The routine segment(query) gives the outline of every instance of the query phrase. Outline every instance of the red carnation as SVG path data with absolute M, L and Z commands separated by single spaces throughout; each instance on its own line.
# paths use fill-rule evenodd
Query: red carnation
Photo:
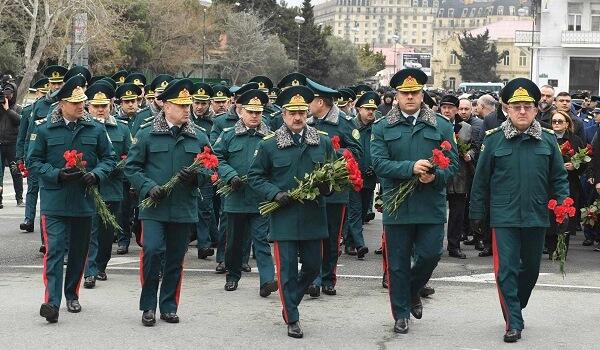
M 199 162 L 200 163 L 206 168 L 210 169 L 214 169 L 218 167 L 219 161 L 218 163 L 218 158 L 213 154 L 211 149 L 207 146 L 205 146 L 203 150 L 203 152 L 197 154 L 194 160 L 195 162 Z
M 592 156 L 593 154 L 593 148 L 591 144 L 587 144 L 586 149 L 586 153 L 588 156 Z
M 449 142 L 446 140 L 441 143 L 440 147 L 442 150 L 447 151 L 451 150 L 452 146 L 451 146 L 450 142 Z
M 548 205 L 548 209 L 553 210 L 557 207 L 557 201 L 555 199 L 551 199 L 550 201 L 549 199 Z
M 570 156 L 573 156 L 575 153 L 576 152 L 572 149 L 571 148 L 568 152 L 569 157 Z
M 441 169 L 446 169 L 448 168 L 450 163 L 450 159 L 444 155 L 443 151 L 442 151 L 438 149 L 435 149 L 432 151 L 433 155 L 433 160 L 432 158 L 434 165 L 435 165 Z
M 218 172 L 217 174 L 216 172 L 212 174 L 211 177 L 211 182 L 214 183 L 218 181 L 219 179 Z
M 564 201 L 563 200 L 563 205 L 570 206 L 572 206 L 574 204 L 574 200 L 570 197 L 566 197 Z
M 334 150 L 339 150 L 341 148 L 340 141 L 340 137 L 337 135 L 336 135 L 331 138 L 331 142 Z
M 127 154 L 124 154 L 120 156 L 121 161 L 122 160 L 126 160 L 127 158 Z

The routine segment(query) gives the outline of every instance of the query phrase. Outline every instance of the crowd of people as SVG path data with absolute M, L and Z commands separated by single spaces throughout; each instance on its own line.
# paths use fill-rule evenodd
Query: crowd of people
M 215 272 L 225 274 L 225 291 L 236 291 L 243 272 L 250 272 L 249 256 L 255 256 L 259 274 L 259 296 L 265 298 L 278 290 L 282 304 L 282 315 L 291 337 L 302 338 L 298 307 L 304 296 L 336 295 L 336 265 L 342 251 L 362 261 L 368 253 L 362 226 L 375 218 L 375 211 L 383 212 L 381 246 L 373 251 L 384 256 L 383 286 L 389 289 L 395 332 L 407 333 L 410 314 L 420 320 L 423 312 L 422 298 L 435 292 L 427 283 L 440 258 L 445 237 L 449 257 L 466 259 L 460 245 L 475 245 L 480 257 L 493 256 L 502 309 L 507 325 L 504 340 L 511 343 L 521 338 L 522 313 L 537 278 L 542 251 L 552 257 L 559 234 L 576 235 L 581 218 L 570 220 L 567 227 L 550 223 L 547 200 L 573 198 L 577 210 L 595 201 L 600 187 L 600 159 L 574 165 L 558 144 L 600 152 L 600 141 L 595 136 L 600 124 L 600 97 L 584 92 L 573 95 L 523 79 L 514 79 L 499 93 L 473 92 L 461 95 L 424 90 L 428 78 L 420 69 L 403 69 L 393 77 L 387 90 L 361 85 L 333 90 L 298 72 L 287 74 L 276 86 L 267 76 L 257 76 L 240 86 L 212 85 L 159 73 L 150 83 L 143 74 L 121 70 L 111 76 L 93 76 L 85 67 L 48 66 L 30 90 L 37 100 L 21 110 L 16 104 L 16 85 L 6 84 L 0 119 L 1 167 L 10 166 L 18 205 L 22 205 L 22 176 L 27 176 L 24 220 L 19 229 L 32 233 L 35 229 L 37 199 L 40 192 L 41 251 L 44 255 L 45 300 L 39 314 L 52 324 L 58 321 L 63 286 L 69 312 L 80 312 L 79 287 L 91 288 L 108 279 L 106 268 L 115 242 L 117 254 L 128 254 L 133 236 L 142 249 L 140 263 L 142 324 L 155 325 L 157 304 L 163 321 L 176 324 L 183 262 L 190 242 L 196 241 L 198 259 L 216 255 Z M 364 181 L 359 191 L 336 189 L 323 183 L 314 184 L 318 196 L 312 201 L 296 201 L 291 194 L 301 177 L 346 151 L 357 160 Z M 394 189 L 413 178 L 418 180 L 417 188 L 393 213 L 386 206 Z M 447 167 L 439 168 L 431 160 L 432 151 L 445 142 L 449 143 Z M 584 225 L 585 245 L 600 251 L 599 234 L 595 226 Z M 273 200 L 280 209 L 269 215 L 261 215 L 259 204 Z M 215 157 L 213 166 L 194 168 L 194 162 Z M 88 193 L 96 188 L 104 206 Z M 107 215 L 116 218 L 117 226 L 106 221 Z M 524 251 L 529 259 L 518 259 Z

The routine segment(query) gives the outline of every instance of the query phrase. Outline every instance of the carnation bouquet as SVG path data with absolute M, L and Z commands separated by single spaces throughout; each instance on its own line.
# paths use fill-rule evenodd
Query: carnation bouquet
M 213 181 L 212 181 L 217 188 L 216 194 L 225 197 L 229 195 L 233 192 L 231 185 L 227 183 L 217 176 L 215 180 Z M 247 175 L 244 175 L 239 178 L 243 181 L 241 182 L 247 183 Z
M 551 199 L 548 203 L 548 208 L 554 212 L 556 222 L 559 226 L 564 224 L 565 219 L 574 217 L 576 213 L 576 210 L 573 206 L 574 202 L 572 198 L 567 197 L 560 206 L 555 199 Z M 558 231 L 557 246 L 551 258 L 555 261 L 559 261 L 561 274 L 565 275 L 564 267 L 566 260 L 566 253 L 567 247 L 565 238 L 567 233 Z
M 576 152 L 573 148 L 569 141 L 567 141 L 560 146 L 560 150 L 562 155 L 569 161 L 566 161 L 572 163 L 575 169 L 579 169 L 582 164 L 588 163 L 591 161 L 592 151 L 592 145 L 587 144 L 585 148 L 581 148 Z

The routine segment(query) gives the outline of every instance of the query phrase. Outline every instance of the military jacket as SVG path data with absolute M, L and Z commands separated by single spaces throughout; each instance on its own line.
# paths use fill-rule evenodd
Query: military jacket
M 36 126 L 36 121 L 47 118 L 47 117 L 51 110 L 54 101 L 51 97 L 51 92 L 40 98 L 33 103 L 32 108 L 28 120 L 27 132 L 25 138 L 23 155 L 24 155 L 26 159 L 29 152 L 29 141 L 31 137 L 31 134 L 35 132 Z
M 31 104 L 23 108 L 21 112 L 21 116 L 20 120 L 16 146 L 16 153 L 15 155 L 17 160 L 24 160 L 25 156 L 25 145 L 29 140 L 27 137 L 28 133 L 29 123 L 30 116 L 33 109 L 33 104 Z
M 214 117 L 214 113 L 212 110 L 208 110 L 210 111 L 203 116 L 201 117 L 196 116 L 194 112 L 192 110 L 190 113 L 190 118 L 194 123 L 202 128 L 208 132 L 211 130 L 214 123 L 213 119 Z
M 284 191 L 289 191 L 297 187 L 296 178 L 300 179 L 313 170 L 327 159 L 332 159 L 335 154 L 328 136 L 311 127 L 306 127 L 300 144 L 295 144 L 290 131 L 286 126 L 282 126 L 272 135 L 267 136 L 259 144 L 258 151 L 248 173 L 249 185 L 267 200 L 273 200 L 277 193 Z M 306 201 L 302 203 L 294 201 L 289 206 L 282 208 L 271 214 L 269 236 L 270 240 L 316 240 L 328 237 L 328 232 L 324 197 L 320 196 L 314 201 Z
M 365 125 L 359 120 L 359 117 L 353 117 L 353 123 L 355 127 L 360 133 L 360 137 L 359 141 L 363 150 L 363 157 L 357 160 L 359 164 L 360 169 L 362 173 L 364 183 L 363 186 L 366 189 L 374 189 L 376 186 L 377 178 L 373 171 L 371 171 L 373 174 L 369 176 L 365 175 L 369 172 L 369 169 L 373 170 L 370 151 L 370 147 L 372 128 L 373 124 Z
M 427 184 L 419 184 L 419 188 L 412 193 L 397 210 L 394 214 L 390 214 L 386 209 L 383 213 L 383 224 L 440 224 L 446 222 L 447 213 L 446 209 L 446 186 L 448 179 L 457 171 L 457 147 L 454 141 L 453 126 L 449 121 L 433 112 L 426 106 L 422 104 L 415 126 L 409 123 L 398 108 L 394 107 L 387 116 L 376 121 L 373 126 L 371 140 L 371 156 L 374 169 L 381 183 L 384 202 L 388 201 L 390 196 L 385 194 L 404 182 L 413 178 L 413 167 L 417 160 L 431 158 L 433 149 L 439 149 L 442 141 L 449 141 L 453 148 L 444 154 L 450 159 L 450 166 L 444 170 L 435 168 L 435 180 Z
M 327 133 L 328 137 L 331 138 L 339 135 L 341 148 L 337 152 L 338 157 L 342 155 L 344 149 L 350 150 L 358 162 L 363 156 L 363 150 L 360 141 L 360 133 L 355 127 L 353 121 L 342 112 L 334 104 L 326 116 L 320 119 L 311 116 L 307 121 L 307 124 Z M 326 198 L 326 203 L 345 204 L 349 203 L 349 194 L 347 190 L 342 192 L 337 192 Z
M 212 127 L 210 130 L 210 140 L 211 144 L 214 144 L 216 140 L 221 134 L 225 128 L 230 128 L 234 126 L 237 121 L 238 121 L 239 117 L 235 109 L 237 107 L 234 105 L 230 107 L 229 111 L 218 115 L 214 118 Z
M 569 194 L 569 184 L 563 159 L 553 131 L 541 128 L 539 122 L 534 121 L 530 128 L 523 133 L 518 132 L 508 119 L 497 128 L 488 131 L 483 143 L 471 190 L 470 211 L 470 219 L 483 219 L 489 201 L 490 227 L 549 227 L 549 218 L 548 201 L 553 198 L 560 204 Z
M 130 130 L 131 135 L 134 136 L 142 125 L 146 124 L 152 121 L 154 117 L 149 107 L 147 107 L 137 111 L 135 117 L 131 119 L 125 116 L 116 118 L 128 121 L 128 125 Z
M 226 129 L 216 141 L 213 147 L 215 153 L 219 159 L 219 173 L 221 180 L 227 183 L 235 176 L 241 177 L 248 174 L 248 171 L 258 149 L 258 145 L 262 138 L 270 134 L 268 127 L 263 123 L 255 130 L 249 131 L 240 119 L 232 128 Z M 246 184 L 242 187 L 224 198 L 224 211 L 235 213 L 258 213 L 258 204 L 268 199 Z
M 183 168 L 192 164 L 195 157 L 203 148 L 209 144 L 206 135 L 192 123 L 184 124 L 177 138 L 172 135 L 162 110 L 155 118 L 151 124 L 140 128 L 132 143 L 125 168 L 125 175 L 142 200 L 148 196 L 148 192 L 155 186 L 165 184 Z M 198 187 L 180 183 L 175 186 L 170 195 L 159 202 L 157 206 L 140 210 L 139 218 L 165 222 L 194 223 L 198 222 L 198 198 L 200 194 Z M 206 180 L 206 174 L 199 173 L 199 186 Z
M 105 127 L 96 122 L 87 114 L 78 121 L 77 125 L 73 131 L 67 127 L 61 114 L 56 109 L 48 120 L 44 119 L 39 120 L 35 132 L 30 135 L 29 159 L 32 169 L 37 173 L 40 183 L 41 213 L 49 215 L 84 217 L 94 215 L 96 211 L 92 196 L 89 195 L 83 180 L 63 183 L 59 180 L 59 172 L 65 165 L 64 153 L 68 150 L 74 150 L 83 153 L 83 158 L 87 163 L 86 170 L 95 174 L 100 182 L 106 181 L 108 175 L 115 167 L 115 155 Z
M 118 120 L 111 115 L 103 124 L 106 129 L 114 150 L 116 157 L 116 162 L 119 163 L 122 156 L 126 156 L 131 145 L 131 134 L 127 122 L 122 120 Z M 124 199 L 123 186 L 124 177 L 122 173 L 114 177 L 109 177 L 99 183 L 99 191 L 105 201 L 120 201 Z

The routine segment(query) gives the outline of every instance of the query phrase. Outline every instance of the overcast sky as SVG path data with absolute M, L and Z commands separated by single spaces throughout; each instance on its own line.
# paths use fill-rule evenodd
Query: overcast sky
M 303 1 L 304 0 L 286 0 L 286 4 L 287 3 L 289 7 L 297 6 L 301 6 Z M 311 2 L 313 6 L 325 0 L 312 0 Z

